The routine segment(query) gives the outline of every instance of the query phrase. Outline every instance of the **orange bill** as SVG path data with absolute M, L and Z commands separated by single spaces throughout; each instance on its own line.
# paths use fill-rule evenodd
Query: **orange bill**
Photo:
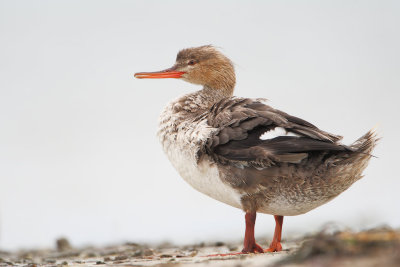
M 155 72 L 143 72 L 135 73 L 133 77 L 141 79 L 146 78 L 181 78 L 182 75 L 186 72 L 176 71 L 172 68 L 161 71 Z

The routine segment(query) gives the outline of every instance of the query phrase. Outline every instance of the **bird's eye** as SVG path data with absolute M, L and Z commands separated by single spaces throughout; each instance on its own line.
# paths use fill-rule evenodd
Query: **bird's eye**
M 196 64 L 195 60 L 190 60 L 188 63 L 188 65 L 195 65 Z

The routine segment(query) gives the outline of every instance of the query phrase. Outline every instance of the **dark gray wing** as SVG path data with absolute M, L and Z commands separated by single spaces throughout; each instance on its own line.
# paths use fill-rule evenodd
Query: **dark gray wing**
M 337 143 L 342 137 L 334 135 L 321 130 L 312 124 L 304 120 L 287 114 L 281 111 L 274 109 L 258 100 L 243 98 L 227 98 L 213 105 L 208 115 L 208 124 L 212 127 L 218 129 L 209 140 L 206 146 L 206 152 L 216 160 L 223 163 L 230 164 L 236 164 L 239 162 L 243 165 L 259 167 L 265 167 L 273 165 L 279 162 L 283 162 L 298 163 L 312 152 L 319 151 L 344 151 L 350 148 Z M 265 140 L 259 138 L 265 133 L 273 130 L 277 127 L 281 127 L 287 132 L 294 136 L 282 136 Z

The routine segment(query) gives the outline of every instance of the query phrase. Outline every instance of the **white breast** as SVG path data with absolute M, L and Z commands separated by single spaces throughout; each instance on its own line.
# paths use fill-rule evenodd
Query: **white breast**
M 203 146 L 209 137 L 215 129 L 209 127 L 205 120 L 195 121 L 183 118 L 181 114 L 174 112 L 173 102 L 165 108 L 160 117 L 159 130 L 158 135 L 165 152 L 172 164 L 184 180 L 197 190 L 215 199 L 234 207 L 241 208 L 240 195 L 238 192 L 220 179 L 218 169 L 215 163 L 208 159 L 208 157 L 204 157 L 197 162 L 196 156 L 201 146 Z

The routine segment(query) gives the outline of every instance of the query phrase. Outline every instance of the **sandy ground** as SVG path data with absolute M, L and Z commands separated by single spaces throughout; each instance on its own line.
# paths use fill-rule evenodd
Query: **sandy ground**
M 204 243 L 185 246 L 175 246 L 171 244 L 161 244 L 157 246 L 149 246 L 141 244 L 129 243 L 114 246 L 100 247 L 72 248 L 67 239 L 59 239 L 56 243 L 56 249 L 40 250 L 28 250 L 12 252 L 0 251 L 0 266 L 103 266 L 169 266 L 197 267 L 204 266 L 215 267 L 236 266 L 234 267 L 249 266 L 348 266 L 354 267 L 363 266 L 400 266 L 400 231 L 385 228 L 381 228 L 355 233 L 346 231 L 342 232 L 328 233 L 324 231 L 312 236 L 306 236 L 299 239 L 289 240 L 283 240 L 284 251 L 273 253 L 239 255 L 231 256 L 207 256 L 212 254 L 227 253 L 240 250 L 242 244 L 217 242 L 209 244 Z M 266 243 L 260 245 L 267 247 Z

